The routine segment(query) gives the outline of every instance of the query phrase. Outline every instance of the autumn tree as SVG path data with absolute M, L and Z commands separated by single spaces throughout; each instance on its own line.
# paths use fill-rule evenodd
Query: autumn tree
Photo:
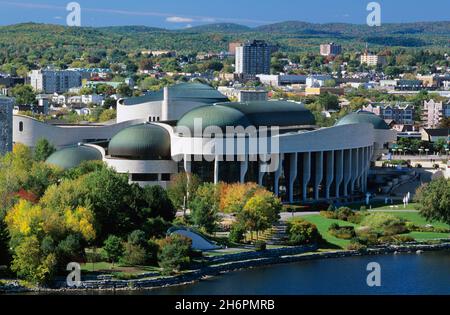
M 274 195 L 271 192 L 263 190 L 258 192 L 248 200 L 243 209 L 237 216 L 239 222 L 247 231 L 251 232 L 253 238 L 253 232 L 257 232 L 257 238 L 259 232 L 269 228 L 279 220 L 279 213 L 281 212 L 282 206 L 281 201 Z

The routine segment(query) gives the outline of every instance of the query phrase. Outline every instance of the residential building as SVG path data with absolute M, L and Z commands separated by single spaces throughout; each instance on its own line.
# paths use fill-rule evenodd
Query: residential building
M 13 139 L 13 113 L 14 99 L 6 97 L 0 96 L 0 155 L 4 155 L 8 152 L 12 151 Z
M 305 94 L 306 96 L 321 95 L 328 93 L 331 94 L 340 95 L 338 96 L 344 95 L 344 91 L 345 92 L 343 88 L 329 87 L 307 87 L 305 90 Z
M 334 43 L 327 43 L 329 44 L 324 44 L 320 45 L 320 54 L 323 56 L 334 56 L 338 55 L 342 53 L 342 46 Z
M 232 56 L 235 56 L 236 54 L 236 48 L 242 45 L 242 42 L 230 42 L 229 45 L 228 54 Z
M 424 105 L 422 109 L 422 121 L 425 128 L 437 128 L 440 124 L 442 118 L 446 117 L 450 117 L 450 104 L 443 104 L 443 102 L 436 102 L 432 99 L 429 101 L 424 101 Z
M 270 74 L 271 63 L 271 59 L 272 47 L 264 41 L 260 40 L 253 40 L 253 41 L 244 43 L 240 46 L 236 47 L 236 52 L 235 73 L 243 77 L 243 78 L 250 77 L 254 77 L 258 74 Z
M 313 76 L 308 76 L 306 79 L 306 86 L 309 88 L 316 88 L 325 86 L 327 82 L 333 81 L 333 78 L 329 75 L 311 75 Z
M 425 141 L 432 142 L 436 142 L 441 139 L 446 140 L 444 141 L 450 142 L 450 129 L 446 128 L 441 128 L 439 129 L 435 128 L 431 129 L 423 128 L 422 130 L 421 128 L 422 140 Z
M 271 75 L 259 74 L 255 77 L 257 77 L 259 81 L 265 85 L 269 86 L 273 86 L 275 87 L 296 84 L 305 84 L 306 82 L 307 76 L 305 75 Z
M 387 60 L 385 56 L 369 53 L 370 52 L 366 51 L 361 55 L 361 64 L 365 64 L 369 66 L 376 66 L 380 65 L 383 66 L 387 64 Z
M 77 71 L 65 70 L 41 69 L 43 70 L 32 70 L 29 76 L 31 85 L 34 89 L 36 91 L 47 94 L 56 93 L 63 93 L 67 92 L 71 88 L 76 87 L 80 87 L 82 83 L 81 73 Z
M 250 102 L 263 101 L 267 101 L 268 99 L 268 92 L 265 90 L 258 90 L 254 89 L 256 90 L 240 90 L 238 94 L 238 102 Z
M 364 111 L 372 112 L 381 118 L 385 120 L 392 120 L 396 123 L 402 125 L 410 125 L 414 124 L 415 109 L 413 105 L 407 103 L 405 104 L 378 104 L 374 103 L 364 107 L 363 108 Z

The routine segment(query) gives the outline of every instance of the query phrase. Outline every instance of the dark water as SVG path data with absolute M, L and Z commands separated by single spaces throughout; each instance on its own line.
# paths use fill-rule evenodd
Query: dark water
M 129 294 L 209 295 L 270 295 L 335 294 L 438 294 L 450 294 L 450 251 L 443 252 L 430 252 L 419 255 L 415 254 L 408 254 L 345 258 L 309 261 L 271 266 L 229 273 L 222 276 L 198 282 L 190 285 L 174 287 L 131 293 Z M 367 285 L 366 280 L 369 271 L 365 271 L 369 262 L 378 262 L 381 266 L 381 287 L 372 288 Z

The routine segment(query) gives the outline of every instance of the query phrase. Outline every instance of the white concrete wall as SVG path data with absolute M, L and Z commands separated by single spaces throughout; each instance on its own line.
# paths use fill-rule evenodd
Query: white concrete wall
M 70 146 L 78 143 L 83 142 L 87 139 L 109 139 L 123 129 L 132 125 L 138 124 L 144 122 L 140 120 L 129 121 L 118 124 L 108 125 L 88 125 L 84 126 L 78 125 L 50 125 L 29 117 L 20 115 L 14 115 L 13 120 L 13 143 L 21 143 L 33 148 L 37 141 L 42 138 L 45 138 L 59 148 Z M 23 131 L 20 131 L 19 126 L 22 121 L 23 125 Z

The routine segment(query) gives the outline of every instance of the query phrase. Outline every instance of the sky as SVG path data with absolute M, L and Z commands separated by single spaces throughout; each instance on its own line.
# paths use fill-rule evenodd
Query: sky
M 81 26 L 98 26 L 141 25 L 174 29 L 185 28 L 198 25 L 214 23 L 234 23 L 246 25 L 250 27 L 290 20 L 294 20 L 317 23 L 340 22 L 347 23 L 364 24 L 369 13 L 366 9 L 367 5 L 372 0 L 119 0 L 77 0 L 81 8 Z M 66 24 L 66 18 L 69 13 L 66 9 L 67 4 L 72 1 L 62 0 L 14 0 L 4 1 L 0 0 L 0 25 L 6 25 L 29 22 L 57 24 Z M 378 0 L 381 6 L 381 13 L 382 23 L 396 23 L 426 21 L 450 21 L 450 0 Z

